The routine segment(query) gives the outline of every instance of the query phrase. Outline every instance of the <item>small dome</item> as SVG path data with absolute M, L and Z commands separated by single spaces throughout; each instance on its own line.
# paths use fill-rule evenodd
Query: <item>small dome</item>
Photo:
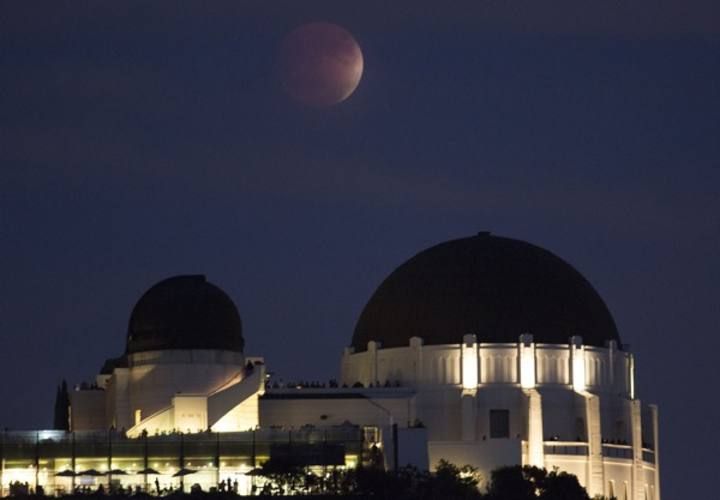
M 517 342 L 520 335 L 530 333 L 538 343 L 564 344 L 574 335 L 580 335 L 586 345 L 604 346 L 608 340 L 620 341 L 615 323 L 605 303 L 589 282 L 570 265 L 547 250 L 522 241 L 481 233 L 476 236 L 442 243 L 421 252 L 400 266 L 385 279 L 366 305 L 355 327 L 352 344 L 356 351 L 365 351 L 370 340 L 379 341 L 384 348 L 406 346 L 412 336 L 422 337 L 425 344 L 458 344 L 465 334 L 476 334 L 479 342 Z
M 242 352 L 244 347 L 241 320 L 235 305 L 228 295 L 201 275 L 171 277 L 156 284 L 143 295 L 134 307 L 129 321 L 126 352 L 130 354 L 143 351 L 177 349 L 212 349 Z

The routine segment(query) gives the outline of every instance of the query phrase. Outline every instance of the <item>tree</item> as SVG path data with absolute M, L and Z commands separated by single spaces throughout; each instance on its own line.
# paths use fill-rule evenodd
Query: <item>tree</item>
M 543 486 L 538 498 L 542 500 L 590 500 L 586 490 L 580 484 L 576 476 L 563 472 L 558 472 L 555 470 L 546 475 Z
M 492 478 L 488 491 L 491 500 L 528 500 L 532 499 L 545 500 L 590 500 L 587 492 L 580 484 L 576 476 L 555 470 L 548 473 L 544 468 L 513 466 L 505 467 L 493 471 Z
M 442 499 L 481 499 L 482 496 L 478 489 L 480 476 L 475 468 L 468 466 L 458 467 L 442 459 L 434 472 L 422 471 L 412 466 L 406 466 L 394 471 L 386 471 L 383 467 L 361 466 L 346 473 L 344 493 L 368 497 L 421 500 Z
M 67 384 L 64 379 L 61 384 L 57 387 L 55 404 L 54 409 L 54 423 L 53 428 L 57 430 L 62 430 L 69 431 L 69 408 L 70 402 L 67 388 Z
M 419 493 L 426 498 L 461 498 L 465 499 L 480 498 L 478 487 L 480 476 L 476 468 L 467 465 L 459 467 L 445 460 L 440 460 L 434 473 L 426 476 L 422 477 L 419 486 Z
M 509 466 L 500 468 L 492 471 L 490 483 L 488 487 L 489 500 L 532 500 L 536 499 L 535 491 L 536 487 L 526 474 L 532 470 L 534 476 L 537 476 L 536 470 L 529 468 L 524 469 L 520 466 Z
M 262 475 L 266 478 L 282 493 L 296 493 L 299 486 L 301 486 L 306 473 L 306 469 L 288 456 L 280 456 L 278 457 L 273 457 L 261 465 Z
M 422 471 L 412 466 L 405 466 L 393 471 L 386 471 L 382 466 L 364 465 L 345 471 L 334 469 L 326 476 L 315 476 L 292 455 L 278 455 L 262 464 L 261 473 L 268 481 L 263 489 L 266 494 L 296 494 L 307 495 L 326 493 L 344 496 L 374 497 L 379 499 L 418 500 L 590 500 L 585 490 L 574 475 L 554 470 L 550 472 L 536 467 L 509 466 L 497 469 L 492 472 L 487 495 L 483 495 L 478 488 L 481 477 L 476 468 L 467 465 L 459 467 L 445 460 L 439 462 L 434 472 Z

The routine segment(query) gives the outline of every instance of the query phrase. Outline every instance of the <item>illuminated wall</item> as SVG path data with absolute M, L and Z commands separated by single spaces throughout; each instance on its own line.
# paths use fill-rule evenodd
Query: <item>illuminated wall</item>
M 133 353 L 129 358 L 128 379 L 126 392 L 119 397 L 130 411 L 129 415 L 120 415 L 120 410 L 116 411 L 116 416 L 134 422 L 134 413 L 139 408 L 143 415 L 150 415 L 170 405 L 173 397 L 178 394 L 204 395 L 212 392 L 242 372 L 245 361 L 242 353 L 214 350 L 169 350 Z
M 253 358 L 257 365 L 249 369 L 241 352 L 201 350 L 167 350 L 135 353 L 129 356 L 128 367 L 116 367 L 111 374 L 98 376 L 98 381 L 104 384 L 99 390 L 76 390 L 70 395 L 73 430 L 100 430 L 111 428 L 126 431 L 129 436 L 136 437 L 145 432 L 152 434 L 175 431 L 190 432 L 201 432 L 211 428 L 228 432 L 242 431 L 257 427 L 259 421 L 257 398 L 264 391 L 265 373 L 262 358 Z
M 634 393 L 634 361 L 631 353 L 620 350 L 614 341 L 604 348 L 584 345 L 581 337 L 574 337 L 565 345 L 535 343 L 531 335 L 522 335 L 516 343 L 493 344 L 477 342 L 474 336 L 466 335 L 456 344 L 424 346 L 421 338 L 413 337 L 407 347 L 384 348 L 378 343 L 370 341 L 367 351 L 355 353 L 352 348 L 346 349 L 342 359 L 341 378 L 344 384 L 381 385 L 398 383 L 416 391 L 414 410 L 417 417 L 428 429 L 430 462 L 434 463 L 443 458 L 469 462 L 487 472 L 499 466 L 517 463 L 560 468 L 576 474 L 592 495 L 607 495 L 628 483 L 629 500 L 645 500 L 645 489 L 656 500 L 660 499 L 657 440 L 657 408 L 641 406 Z M 493 425 L 502 427 L 500 439 Z M 609 441 L 617 442 L 617 449 L 607 445 Z
M 0 496 L 8 496 L 12 482 L 26 483 L 29 490 L 36 491 L 40 485 L 47 496 L 71 493 L 75 487 L 95 492 L 100 486 L 106 491 L 120 486 L 155 493 L 155 480 L 164 488 L 189 490 L 192 484 L 199 484 L 205 492 L 216 486 L 222 480 L 238 481 L 238 494 L 251 494 L 251 483 L 262 484 L 263 479 L 247 474 L 272 456 L 274 447 L 295 444 L 297 456 L 315 472 L 321 474 L 332 466 L 344 467 L 356 464 L 367 452 L 362 439 L 363 430 L 355 425 L 323 430 L 276 430 L 270 429 L 229 434 L 203 433 L 162 435 L 130 440 L 117 432 L 75 432 L 51 431 L 5 432 L 0 450 Z M 174 475 L 183 467 L 190 473 L 183 478 Z M 323 447 L 330 447 L 335 453 L 323 455 Z M 143 474 L 148 467 L 157 473 Z

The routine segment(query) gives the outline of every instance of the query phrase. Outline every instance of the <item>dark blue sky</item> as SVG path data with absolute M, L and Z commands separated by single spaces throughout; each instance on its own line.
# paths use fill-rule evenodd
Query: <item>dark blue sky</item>
M 337 375 L 341 350 L 350 340 L 356 319 L 374 289 L 392 269 L 428 245 L 484 230 L 533 242 L 558 254 L 583 272 L 609 304 L 623 338 L 637 355 L 639 396 L 660 405 L 664 498 L 702 498 L 713 492 L 720 411 L 715 395 L 720 345 L 720 8 L 716 1 L 550 2 L 357 2 L 18 2 L 0 2 L 0 381 L 0 424 L 14 429 L 50 426 L 55 387 L 63 377 L 73 384 L 94 376 L 105 358 L 122 353 L 129 312 L 140 295 L 155 282 L 177 273 L 204 273 L 233 297 L 243 317 L 248 354 L 265 355 L 271 369 L 288 378 L 325 379 Z M 336 21 L 352 31 L 363 48 L 366 70 L 357 92 L 343 104 L 326 110 L 306 109 L 285 98 L 274 72 L 276 48 L 283 35 L 302 21 Z

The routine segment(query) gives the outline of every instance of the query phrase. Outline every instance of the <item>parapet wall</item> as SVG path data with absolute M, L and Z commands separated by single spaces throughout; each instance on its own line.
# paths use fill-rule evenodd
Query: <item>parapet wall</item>
M 355 353 L 352 348 L 347 348 L 342 358 L 341 381 L 349 387 L 359 382 L 365 386 L 401 383 L 412 387 L 437 385 L 470 388 L 491 384 L 522 384 L 523 388 L 550 386 L 572 386 L 579 390 L 588 390 L 594 393 L 611 393 L 633 399 L 633 354 L 618 349 L 614 341 L 610 341 L 607 348 L 582 345 L 581 337 L 575 337 L 567 344 L 533 344 L 530 336 L 525 336 L 516 343 L 498 344 L 476 343 L 473 336 L 465 336 L 470 342 L 440 345 L 423 345 L 422 339 L 414 336 L 407 347 L 383 349 L 381 343 L 369 342 L 367 351 Z

